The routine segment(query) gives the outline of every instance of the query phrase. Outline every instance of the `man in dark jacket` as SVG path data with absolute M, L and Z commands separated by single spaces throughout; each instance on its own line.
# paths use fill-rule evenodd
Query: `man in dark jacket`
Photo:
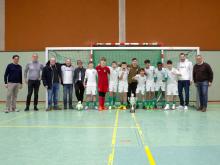
M 83 102 L 84 90 L 85 90 L 83 82 L 84 82 L 85 74 L 86 69 L 84 67 L 83 69 L 83 64 L 81 60 L 77 60 L 77 66 L 78 66 L 74 71 L 74 76 L 75 92 L 76 96 L 78 101 L 79 101 Z
M 58 103 L 58 96 L 60 83 L 62 83 L 61 69 L 61 65 L 58 63 L 56 63 L 56 60 L 53 56 L 48 62 L 44 68 L 43 67 L 42 78 L 43 84 L 47 90 L 48 94 L 48 109 L 47 107 L 46 111 L 52 110 L 52 99 L 53 97 L 54 109 L 55 110 L 59 110 Z
M 196 110 L 200 111 L 205 112 L 207 108 L 208 96 L 208 87 L 211 86 L 213 79 L 213 72 L 209 64 L 205 63 L 203 57 L 200 55 L 199 54 L 196 58 L 196 63 L 193 68 L 193 79 L 198 91 L 199 95 L 200 103 L 200 107 Z

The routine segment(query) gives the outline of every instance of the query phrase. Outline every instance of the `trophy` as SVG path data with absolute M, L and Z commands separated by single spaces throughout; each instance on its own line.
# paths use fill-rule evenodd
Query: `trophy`
M 135 113 L 136 105 L 136 100 L 137 102 L 136 96 L 135 98 L 133 93 L 132 92 L 131 97 L 128 98 L 129 101 L 131 106 L 130 107 L 130 111 L 131 113 Z

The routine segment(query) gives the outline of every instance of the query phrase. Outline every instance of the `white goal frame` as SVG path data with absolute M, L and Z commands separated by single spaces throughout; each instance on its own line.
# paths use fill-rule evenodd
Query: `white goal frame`
M 114 46 L 110 47 L 46 47 L 45 52 L 45 61 L 46 63 L 49 59 L 49 51 L 55 50 L 56 51 L 64 51 L 68 50 L 79 51 L 90 51 L 91 56 L 92 55 L 94 50 L 156 50 L 161 51 L 161 60 L 163 64 L 164 62 L 164 51 L 191 51 L 195 50 L 196 51 L 196 55 L 200 55 L 200 47 L 162 47 L 158 46 L 146 47 L 142 46 L 138 47 L 120 46 Z M 45 106 L 47 109 L 48 103 L 48 99 L 47 90 L 46 93 L 45 102 Z M 198 107 L 199 106 L 198 97 L 197 95 L 196 98 L 196 107 Z

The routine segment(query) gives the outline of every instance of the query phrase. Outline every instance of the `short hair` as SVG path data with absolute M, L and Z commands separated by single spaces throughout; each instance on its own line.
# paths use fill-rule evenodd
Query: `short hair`
M 67 61 L 67 60 L 71 61 L 71 59 L 70 58 L 66 58 L 65 61 Z
M 172 64 L 173 63 L 170 59 L 169 61 L 168 59 L 167 64 Z
M 162 65 L 162 62 L 158 61 L 160 62 L 157 62 L 157 65 Z
M 91 62 L 90 60 L 88 63 L 89 66 L 89 64 L 93 64 L 92 60 Z
M 33 55 L 38 56 L 38 53 L 33 53 L 32 56 L 35 56 Z
M 180 53 L 180 56 L 183 56 L 181 55 L 186 56 L 186 54 L 184 53 Z
M 127 66 L 127 63 L 126 62 L 122 62 L 121 65 L 126 64 Z
M 143 62 L 146 64 L 150 64 L 151 63 L 149 59 L 147 59 Z
M 77 60 L 77 64 L 82 63 L 83 63 L 82 60 Z
M 18 58 L 20 58 L 19 55 L 13 55 L 12 58 L 13 59 L 17 57 Z
M 145 71 L 144 67 L 143 69 L 142 67 L 139 71 L 139 73 L 142 71 L 146 72 Z
M 106 61 L 106 58 L 105 57 L 101 57 L 100 60 L 101 61 Z
M 112 65 L 113 63 L 117 64 L 117 62 L 116 61 L 112 61 Z
M 132 61 L 137 60 L 137 58 L 132 58 Z

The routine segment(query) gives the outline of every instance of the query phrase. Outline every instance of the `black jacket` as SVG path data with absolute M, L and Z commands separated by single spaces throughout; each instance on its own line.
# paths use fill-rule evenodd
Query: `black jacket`
M 200 82 L 206 81 L 211 82 L 213 81 L 213 73 L 212 69 L 209 64 L 208 64 L 204 62 L 204 63 L 200 65 L 196 64 L 194 65 L 193 72 L 193 79 L 195 83 Z
M 81 81 L 83 82 L 85 77 L 85 73 L 86 69 L 85 68 L 81 68 L 77 67 L 76 69 L 75 67 L 74 74 L 74 79 L 73 77 L 74 81 L 75 84 L 78 80 L 79 76 L 79 72 L 81 72 Z
M 53 82 L 53 73 L 52 69 L 50 65 L 50 64 L 49 60 L 46 65 L 43 69 L 42 74 L 42 78 L 43 84 L 44 86 L 48 86 L 48 89 L 51 89 Z M 56 71 L 57 69 L 58 76 L 60 80 L 60 81 L 62 85 L 62 79 L 61 68 L 61 64 L 57 63 L 55 65 Z

